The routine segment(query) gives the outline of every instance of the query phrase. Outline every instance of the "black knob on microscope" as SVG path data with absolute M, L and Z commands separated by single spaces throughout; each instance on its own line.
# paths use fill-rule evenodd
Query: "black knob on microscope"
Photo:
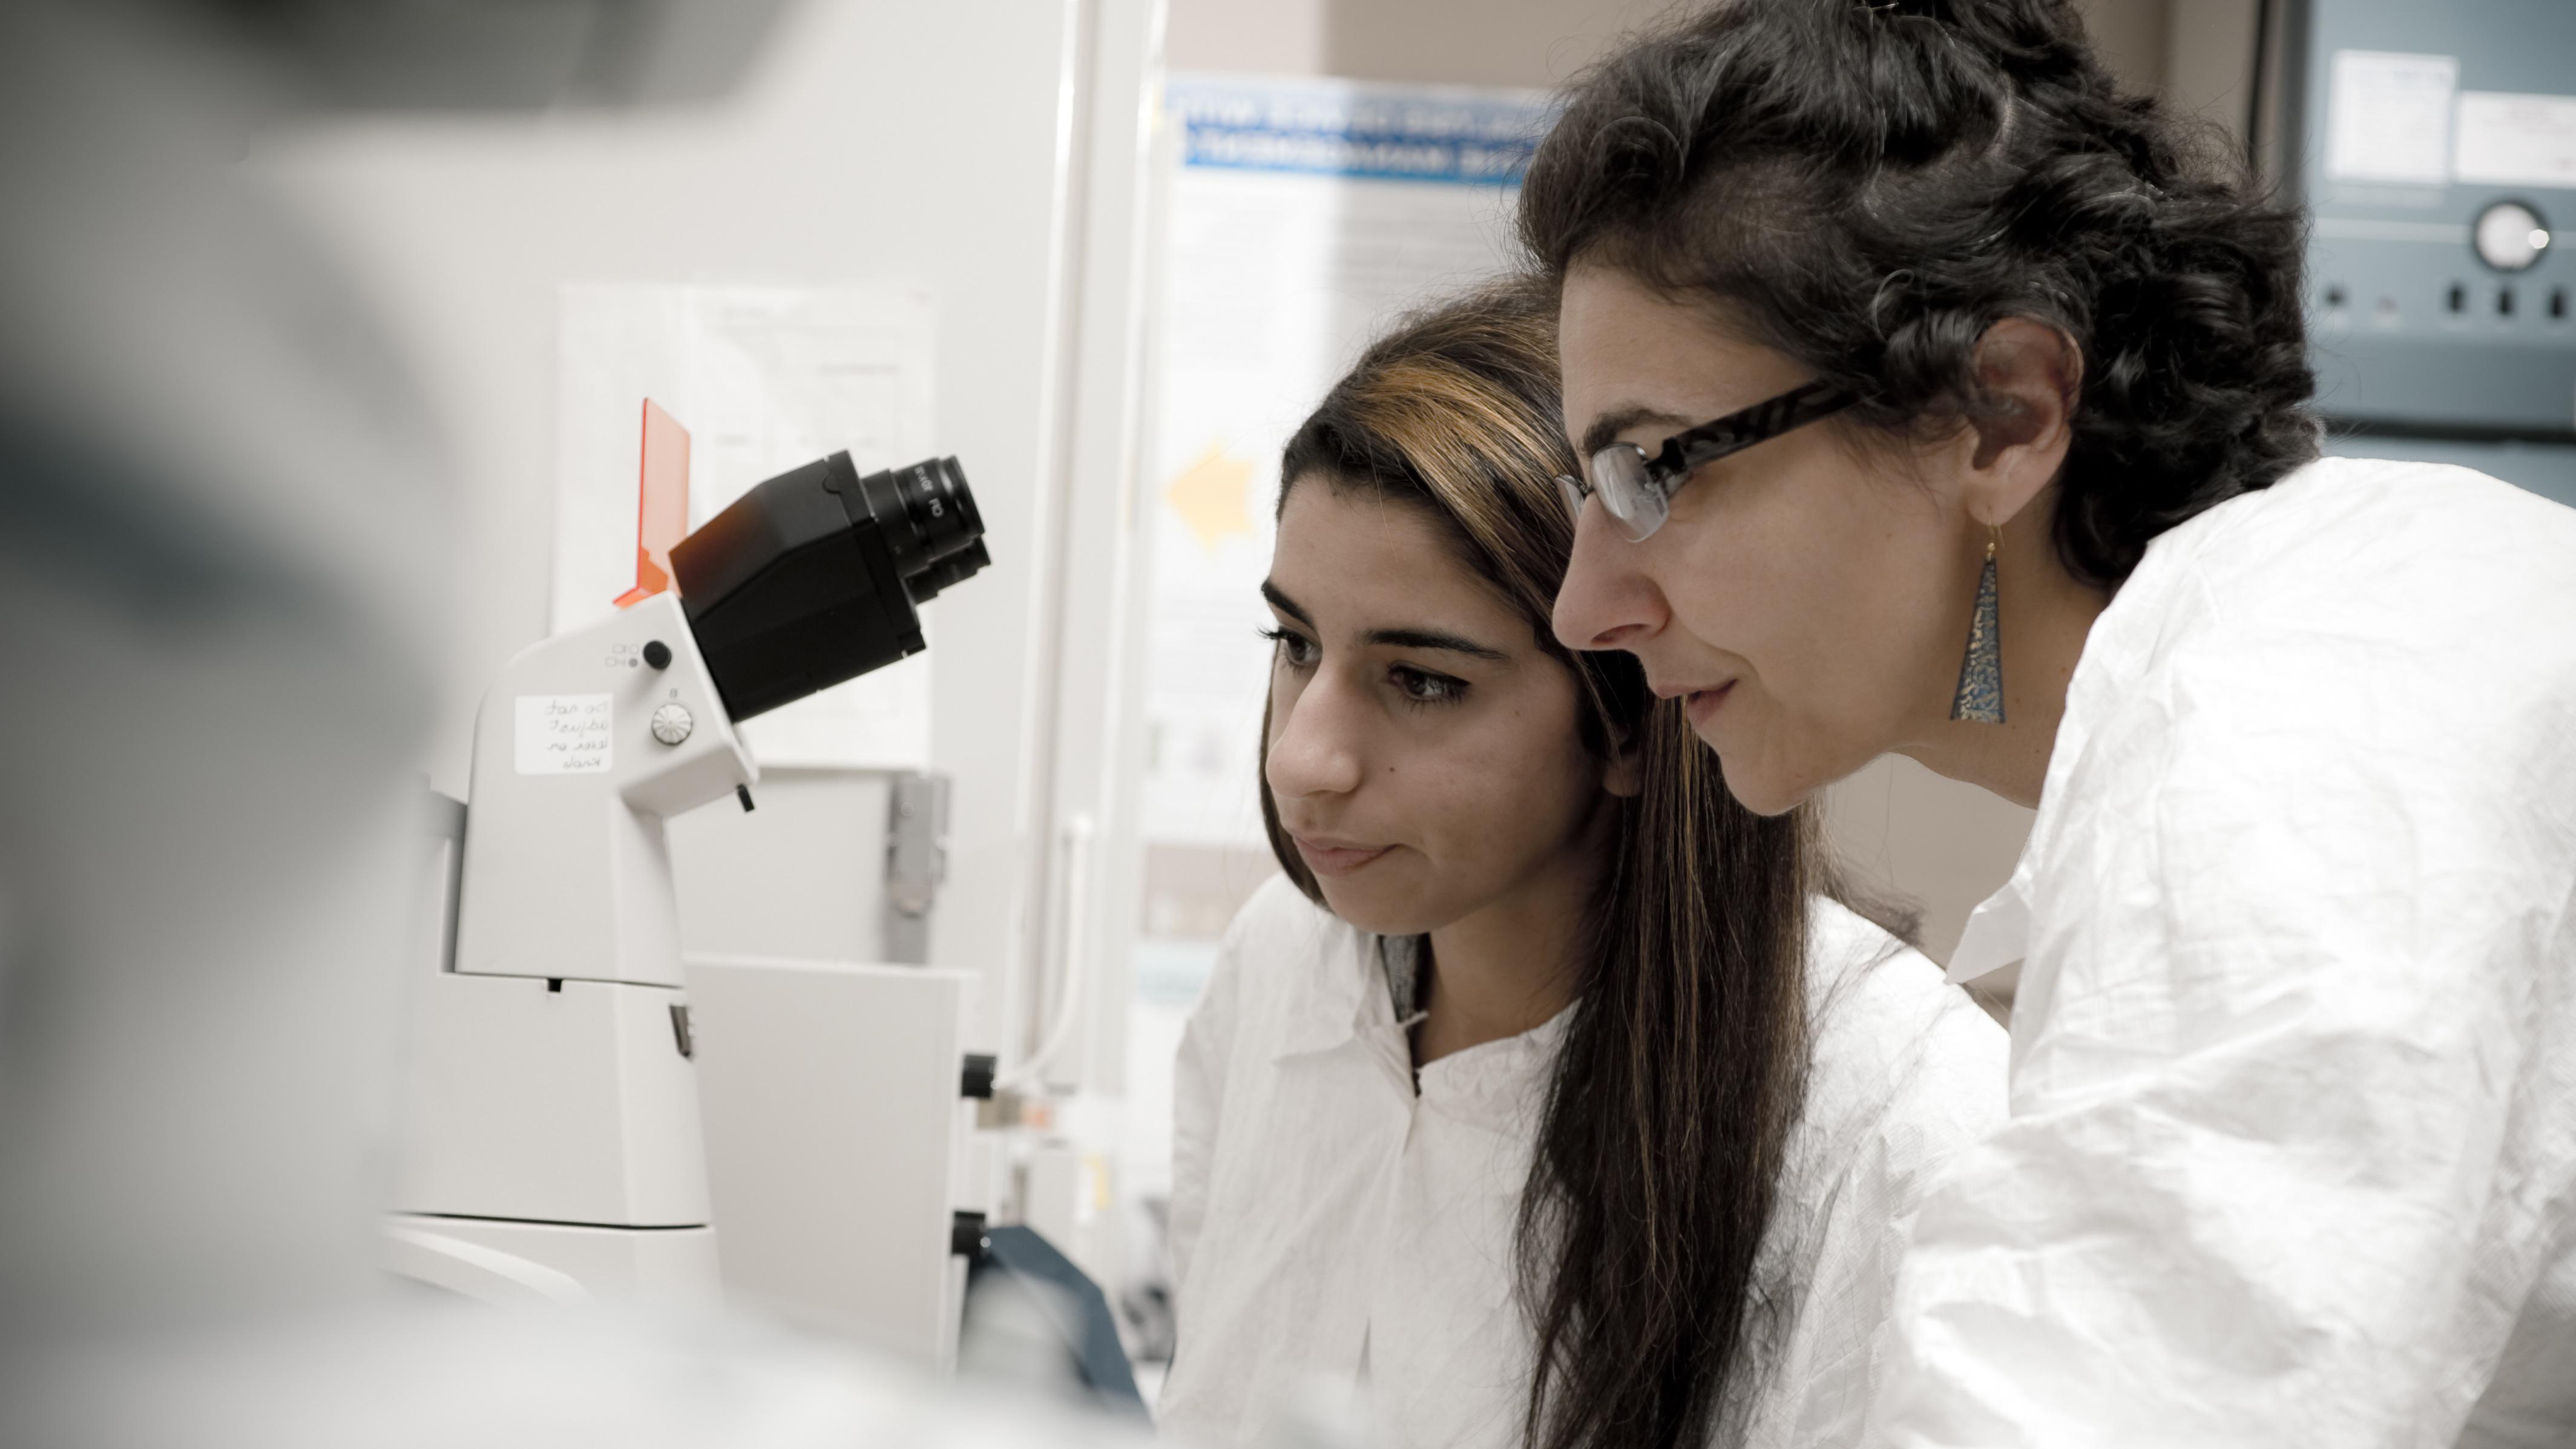
M 646 664 L 658 671 L 665 669 L 671 664 L 673 656 L 669 647 L 659 639 L 649 641 L 642 647 L 642 656 Z

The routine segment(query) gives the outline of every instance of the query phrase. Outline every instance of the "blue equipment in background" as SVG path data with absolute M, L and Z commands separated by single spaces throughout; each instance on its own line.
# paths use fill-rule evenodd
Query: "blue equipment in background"
M 2288 160 L 2283 173 L 2313 214 L 2306 286 L 2313 349 L 2331 453 L 2464 464 L 2576 505 L 2576 0 L 2303 0 L 2286 17 L 2279 103 Z

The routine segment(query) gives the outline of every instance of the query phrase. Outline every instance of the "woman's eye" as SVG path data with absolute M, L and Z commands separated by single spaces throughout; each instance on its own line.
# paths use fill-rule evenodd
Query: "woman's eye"
M 1390 670 L 1390 680 L 1408 702 L 1425 705 L 1452 703 L 1463 697 L 1467 687 L 1465 682 L 1454 678 L 1398 664 Z
M 1316 647 L 1314 642 L 1301 635 L 1285 629 L 1267 628 L 1257 631 L 1275 646 L 1281 660 L 1293 668 L 1302 670 L 1315 664 Z

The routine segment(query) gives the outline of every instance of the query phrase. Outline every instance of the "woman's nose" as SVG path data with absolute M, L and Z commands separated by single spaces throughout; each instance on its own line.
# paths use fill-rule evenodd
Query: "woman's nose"
M 1640 568 L 1639 546 L 1620 535 L 1596 500 L 1588 500 L 1578 516 L 1574 548 L 1554 605 L 1551 624 L 1560 643 L 1578 650 L 1626 649 L 1654 635 L 1669 618 L 1661 594 Z
M 1320 671 L 1298 692 L 1274 697 L 1271 738 L 1263 766 L 1273 793 L 1284 798 L 1347 793 L 1357 789 L 1365 774 L 1352 710 L 1327 671 Z

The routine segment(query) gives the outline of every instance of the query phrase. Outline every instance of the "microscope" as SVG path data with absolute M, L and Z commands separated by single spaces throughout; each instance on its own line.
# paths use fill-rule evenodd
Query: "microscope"
M 736 732 L 741 722 L 924 649 L 918 607 L 988 565 L 981 514 L 953 457 L 862 475 L 841 452 L 762 482 L 668 550 L 667 588 L 636 590 L 614 616 L 541 642 L 511 659 L 483 699 L 474 733 L 469 811 L 441 863 L 451 910 L 418 977 L 392 1247 L 404 1275 L 479 1298 L 714 1300 L 718 1274 L 666 820 L 731 794 L 749 811 L 759 770 Z

